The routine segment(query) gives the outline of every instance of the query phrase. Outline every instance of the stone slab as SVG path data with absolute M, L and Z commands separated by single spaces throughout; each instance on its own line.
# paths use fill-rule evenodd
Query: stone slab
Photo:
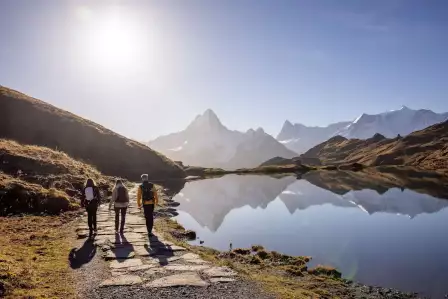
M 139 259 L 137 259 L 133 258 L 135 259 L 116 260 L 112 261 L 110 264 L 110 268 L 115 269 L 120 269 L 132 267 L 140 266 L 143 264 L 141 260 Z
M 100 287 L 115 286 L 127 286 L 131 285 L 140 284 L 143 282 L 141 278 L 139 276 L 135 275 L 121 275 L 110 278 L 104 281 L 100 284 Z
M 187 265 L 175 264 L 171 264 L 164 267 L 166 270 L 173 271 L 201 271 L 209 268 L 209 266 L 201 265 Z
M 210 278 L 210 282 L 213 283 L 223 283 L 234 282 L 235 280 L 235 279 L 227 277 L 217 277 L 215 278 Z
M 187 260 L 194 259 L 192 260 L 200 259 L 200 256 L 196 254 L 192 253 L 187 253 L 183 255 L 182 254 L 181 258 Z
M 146 287 L 154 288 L 161 287 L 185 286 L 205 287 L 208 286 L 208 283 L 202 280 L 198 274 L 194 272 L 187 272 L 180 274 L 172 275 L 160 278 L 153 281 L 146 285 Z
M 146 271 L 145 272 L 144 274 L 148 276 L 149 276 L 161 273 L 165 273 L 167 270 L 165 268 L 161 267 L 156 267 L 158 268 L 153 268 Z
M 227 267 L 213 267 L 203 271 L 203 273 L 210 277 L 223 277 L 236 276 L 237 274 L 236 272 L 231 269 Z

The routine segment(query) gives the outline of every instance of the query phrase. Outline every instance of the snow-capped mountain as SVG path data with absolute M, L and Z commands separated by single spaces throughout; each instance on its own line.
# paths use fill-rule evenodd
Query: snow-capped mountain
M 424 109 L 416 110 L 411 109 L 403 105 L 400 109 L 373 115 L 363 114 L 357 118 L 350 124 L 344 128 L 338 131 L 335 135 L 340 135 L 350 139 L 351 138 L 366 139 L 371 137 L 377 133 L 389 138 L 395 137 L 399 134 L 402 136 L 407 135 L 413 132 L 444 121 L 448 119 L 448 113 L 443 113 L 439 114 L 432 111 Z
M 439 114 L 427 109 L 414 110 L 402 105 L 400 109 L 372 115 L 367 114 L 363 114 L 351 122 L 342 122 L 331 124 L 326 127 L 310 127 L 300 124 L 296 124 L 286 121 L 277 137 L 278 141 L 290 149 L 300 154 L 332 137 L 339 135 L 348 138 L 368 139 L 378 133 L 388 138 L 392 138 L 398 135 L 404 136 L 413 132 L 444 121 L 448 119 L 448 113 L 443 113 Z
M 238 131 L 233 131 L 226 128 L 212 110 L 207 110 L 202 115 L 198 115 L 192 123 L 183 131 L 160 137 L 150 142 L 149 146 L 156 150 L 161 152 L 173 160 L 180 160 L 186 165 L 190 165 L 208 167 L 237 168 L 248 167 L 255 167 L 262 163 L 266 160 L 276 156 L 291 158 L 297 155 L 297 154 L 289 150 L 271 136 L 265 133 L 261 128 L 255 131 L 251 129 L 245 133 Z
M 287 120 L 284 124 L 280 132 L 277 137 L 277 140 L 288 148 L 300 154 L 305 152 L 309 149 L 327 140 L 333 136 L 337 132 L 341 130 L 345 127 L 351 124 L 351 122 L 342 122 L 331 124 L 326 127 L 309 127 L 299 123 L 293 124 Z

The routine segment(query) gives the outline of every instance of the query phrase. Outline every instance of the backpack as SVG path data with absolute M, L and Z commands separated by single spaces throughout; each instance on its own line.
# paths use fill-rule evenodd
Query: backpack
M 126 195 L 126 191 L 125 187 L 121 186 L 117 188 L 117 195 L 116 202 L 122 203 L 129 202 L 128 197 Z
M 142 195 L 142 197 L 143 201 L 147 201 L 152 200 L 154 199 L 153 184 L 148 182 L 146 182 L 141 185 Z

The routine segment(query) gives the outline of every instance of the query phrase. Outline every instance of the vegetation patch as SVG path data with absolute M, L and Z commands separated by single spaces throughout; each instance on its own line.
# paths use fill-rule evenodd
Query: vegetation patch
M 333 267 L 318 265 L 318 266 L 312 269 L 308 270 L 309 273 L 315 275 L 322 275 L 335 278 L 341 278 L 341 273 L 334 268 Z
M 65 229 L 73 217 L 70 213 L 63 216 L 50 216 L 0 217 L 0 297 L 13 298 L 75 298 L 75 293 L 67 259 L 70 248 L 69 238 L 65 233 L 69 229 Z

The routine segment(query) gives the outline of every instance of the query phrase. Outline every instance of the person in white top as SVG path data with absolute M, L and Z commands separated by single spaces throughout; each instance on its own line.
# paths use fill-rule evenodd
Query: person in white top
M 99 203 L 100 205 L 101 196 L 99 190 L 92 178 L 87 178 L 83 192 L 83 197 L 81 202 L 81 206 L 86 208 L 88 216 L 89 238 L 90 240 L 93 236 L 93 232 L 97 233 L 97 225 L 96 216 Z
M 117 233 L 120 226 L 120 233 L 123 234 L 124 230 L 126 213 L 129 202 L 129 194 L 127 189 L 124 185 L 122 181 L 118 179 L 116 183 L 112 193 L 112 197 L 109 206 L 110 211 L 114 205 L 115 215 L 115 233 Z M 119 220 L 121 213 L 121 226 Z

